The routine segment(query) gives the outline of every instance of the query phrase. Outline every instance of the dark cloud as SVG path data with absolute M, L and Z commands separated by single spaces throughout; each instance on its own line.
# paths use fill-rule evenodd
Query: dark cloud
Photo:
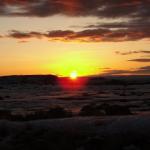
M 131 71 L 127 70 L 118 70 L 120 69 L 116 70 L 118 69 L 114 70 L 116 69 L 112 70 L 114 69 L 108 69 L 110 70 L 105 70 L 103 74 L 106 75 L 118 75 L 131 74 Z
M 150 24 L 149 18 L 150 14 L 150 0 L 92 0 L 0 0 L 0 16 L 26 16 L 30 17 L 34 16 L 41 17 L 45 17 L 60 14 L 68 16 L 73 16 L 77 17 L 82 16 L 94 16 L 99 18 L 114 19 L 114 18 L 120 20 L 120 22 L 103 23 L 99 24 L 86 26 L 87 30 L 79 31 L 81 32 L 67 31 L 51 31 L 41 36 L 49 37 L 53 40 L 68 40 L 68 41 L 72 40 L 91 41 L 95 42 L 100 41 L 132 41 L 139 40 L 147 38 L 150 39 L 150 32 L 149 28 Z M 35 35 L 39 33 L 28 33 L 19 36 L 29 38 L 33 37 L 39 37 L 42 35 Z M 12 33 L 12 37 L 17 37 L 16 33 Z
M 73 31 L 69 30 L 57 30 L 49 31 L 45 33 L 31 32 L 22 32 L 14 30 L 9 33 L 8 37 L 19 39 L 23 39 L 36 38 L 45 38 L 43 37 L 50 39 L 48 40 L 57 41 L 74 41 L 79 40 L 77 41 L 92 42 L 96 42 L 104 40 L 103 37 L 104 39 L 104 34 L 109 33 L 107 32 L 111 32 L 109 30 L 99 29 L 97 30 L 85 30 L 78 32 Z
M 143 39 L 145 38 L 149 39 L 150 37 L 150 29 L 149 31 L 150 24 L 150 20 L 148 20 L 148 18 L 144 20 L 144 18 L 138 19 L 140 18 L 136 19 L 138 18 L 125 22 L 119 22 L 103 23 L 98 23 L 94 25 L 92 24 L 84 27 L 84 28 L 93 29 L 99 29 L 97 28 L 107 29 L 113 32 L 112 33 L 110 36 L 115 37 L 117 36 L 124 37 L 124 39 L 126 39 L 130 41 Z
M 43 34 L 42 34 L 38 32 L 22 32 L 14 30 L 13 30 L 9 33 L 8 37 L 10 37 L 18 39 L 22 39 L 35 38 L 42 38 Z
M 146 50 L 141 50 L 139 51 L 128 51 L 126 52 L 116 51 L 116 54 L 122 55 L 126 55 L 137 54 L 150 54 L 150 51 Z
M 144 66 L 146 67 L 142 67 L 135 71 L 135 73 L 144 74 L 150 74 L 150 66 Z
M 108 29 L 104 29 L 100 28 L 102 29 L 92 29 L 84 30 L 76 32 L 71 30 L 57 30 L 49 31 L 45 33 L 37 32 L 23 32 L 14 30 L 9 33 L 8 37 L 19 39 L 30 38 L 48 38 L 49 40 L 64 41 L 76 41 L 76 40 L 84 42 L 99 42 L 104 41 L 102 42 L 109 41 L 113 42 L 128 41 L 133 41 L 142 39 L 150 37 L 150 33 L 148 36 L 148 33 L 142 33 L 137 31 L 133 31 L 121 30 L 113 31 Z
M 50 31 L 46 34 L 44 34 L 48 37 L 65 37 L 73 35 L 75 32 L 70 30 L 64 30 L 66 31 L 58 30 L 53 30 L 55 31 Z
M 134 69 L 130 70 L 119 70 L 115 69 L 117 70 L 113 69 L 105 69 L 104 71 L 104 75 L 150 75 L 150 66 L 144 66 L 146 67 L 142 67 L 132 70 Z
M 137 58 L 139 59 L 133 59 L 127 61 L 141 62 L 150 62 L 150 58 Z
M 48 40 L 54 40 L 65 41 L 63 40 L 69 41 L 80 40 L 86 42 L 92 42 L 109 41 L 121 41 L 136 40 L 142 38 L 143 36 L 141 37 L 137 35 L 131 34 L 131 36 L 127 36 L 125 32 L 124 34 L 124 31 L 120 32 L 112 31 L 104 29 L 95 29 L 91 30 L 85 30 L 78 32 L 76 32 L 68 30 L 62 31 L 63 30 L 58 30 L 50 31 L 46 33 L 32 32 L 28 32 L 12 31 L 9 35 L 9 37 L 20 39 L 25 38 L 39 38 L 46 37 L 50 39 Z
M 103 23 L 97 23 L 93 25 L 94 24 L 84 26 L 84 28 L 102 28 L 117 29 L 133 29 L 131 30 L 136 29 L 136 30 L 140 29 L 145 30 L 149 29 L 150 21 L 149 19 L 147 20 L 143 18 L 134 18 L 131 20 L 129 20 L 117 22 Z
M 1 0 L 0 3 L 0 9 L 4 8 L 1 12 L 1 15 L 7 15 L 5 14 L 12 16 L 12 15 L 25 16 L 41 16 L 39 17 L 46 16 L 50 16 L 56 14 L 61 14 L 75 16 L 94 16 L 111 18 L 118 17 L 125 17 L 123 16 L 130 17 L 137 17 L 141 18 L 145 17 L 149 17 L 150 13 L 149 7 L 150 1 L 150 0 L 106 0 L 76 0 Z M 15 11 L 11 10 L 11 7 L 15 7 L 21 11 Z M 9 6 L 9 10 L 8 8 L 7 6 Z

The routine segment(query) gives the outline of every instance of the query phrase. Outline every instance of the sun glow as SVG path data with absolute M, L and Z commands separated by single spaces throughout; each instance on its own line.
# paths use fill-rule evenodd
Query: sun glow
M 70 73 L 70 78 L 73 80 L 77 79 L 78 76 L 76 71 L 74 71 Z
M 56 58 L 58 59 L 55 59 L 55 63 L 48 64 L 45 68 L 49 68 L 46 70 L 50 70 L 53 74 L 55 74 L 60 77 L 69 77 L 71 80 L 71 76 L 76 76 L 77 73 L 77 78 L 78 77 L 81 77 L 96 74 L 100 73 L 99 72 L 99 64 L 98 66 L 94 65 L 98 63 L 98 62 L 91 61 L 93 56 L 87 54 L 78 50 L 79 51 L 75 51 L 71 52 L 71 51 L 64 53 L 61 55 Z M 76 73 L 72 73 L 75 72 L 77 72 Z M 72 74 L 74 75 L 71 75 Z

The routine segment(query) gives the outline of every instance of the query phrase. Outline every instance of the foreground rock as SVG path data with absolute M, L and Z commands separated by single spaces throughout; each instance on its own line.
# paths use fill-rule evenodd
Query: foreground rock
M 114 105 L 110 105 L 106 103 L 98 105 L 96 104 L 90 104 L 86 105 L 81 109 L 80 114 L 82 116 L 94 116 L 109 115 L 130 115 L 132 114 L 128 106 Z
M 38 121 L 20 122 L 0 121 L 0 149 L 5 150 L 41 150 L 41 149 L 45 150 L 49 149 L 56 150 L 99 150 L 99 149 L 104 150 L 146 150 L 150 149 L 150 117 L 146 116 L 126 116 L 122 117 L 82 117 L 66 119 L 41 120 Z

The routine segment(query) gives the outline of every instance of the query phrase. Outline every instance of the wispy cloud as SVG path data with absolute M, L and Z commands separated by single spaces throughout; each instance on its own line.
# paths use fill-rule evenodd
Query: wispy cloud
M 9 37 L 15 38 L 18 39 L 23 39 L 36 38 L 42 38 L 43 36 L 43 34 L 39 32 L 22 32 L 14 30 L 10 31 L 10 32 L 8 36 Z
M 150 38 L 150 34 L 149 34 L 146 32 L 141 32 L 135 31 L 121 30 L 113 31 L 109 29 L 104 29 L 100 28 L 102 29 L 92 29 L 84 30 L 76 32 L 72 30 L 58 30 L 48 31 L 44 33 L 40 32 L 35 32 L 33 31 L 29 32 L 25 32 L 13 30 L 6 36 L 9 37 L 19 39 L 40 38 L 48 38 L 48 40 L 53 41 L 64 41 L 68 42 L 72 41 L 91 42 L 102 42 L 109 41 L 113 42 L 128 41 L 134 41 L 143 39 L 148 38 L 148 39 Z
M 127 61 L 141 62 L 148 62 L 146 63 L 150 62 L 150 58 L 139 58 L 135 59 L 131 59 Z
M 150 75 L 150 66 L 144 66 L 146 67 L 141 67 L 136 69 L 128 70 L 124 70 L 110 69 L 105 69 L 104 71 L 104 75 Z
M 126 55 L 137 54 L 150 54 L 150 51 L 148 50 L 140 50 L 138 51 L 128 51 L 126 52 L 116 51 L 116 54 L 122 55 Z

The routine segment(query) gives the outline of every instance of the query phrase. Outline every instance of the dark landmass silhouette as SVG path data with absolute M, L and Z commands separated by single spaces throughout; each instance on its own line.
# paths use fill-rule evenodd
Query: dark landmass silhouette
M 67 77 L 60 77 L 53 75 L 22 75 L 18 76 L 6 76 L 0 77 L 0 149 L 5 150 L 39 150 L 43 149 L 62 150 L 139 150 L 146 150 L 150 149 L 150 105 L 149 96 L 150 92 L 149 88 L 150 82 L 150 76 L 100 76 L 80 77 L 76 80 L 72 80 Z M 82 82 L 84 86 L 80 89 L 76 89 Z M 76 88 L 68 91 L 69 84 L 71 88 Z M 65 88 L 60 88 L 61 83 Z
M 138 76 L 133 75 L 131 76 L 96 76 L 78 77 L 77 81 L 78 80 L 81 81 L 86 80 L 86 85 L 100 85 L 104 84 L 111 85 L 128 85 L 135 84 L 150 84 L 150 76 L 146 75 Z M 68 77 L 59 77 L 55 75 L 14 75 L 12 76 L 1 76 L 0 79 L 0 85 L 7 84 L 46 84 L 57 85 L 60 83 L 57 81 L 61 80 L 64 84 L 65 82 L 69 84 L 70 82 L 70 78 Z
M 57 76 L 53 75 L 15 75 L 11 76 L 4 76 L 0 77 L 0 84 L 53 84 L 51 85 L 57 84 L 58 78 Z

